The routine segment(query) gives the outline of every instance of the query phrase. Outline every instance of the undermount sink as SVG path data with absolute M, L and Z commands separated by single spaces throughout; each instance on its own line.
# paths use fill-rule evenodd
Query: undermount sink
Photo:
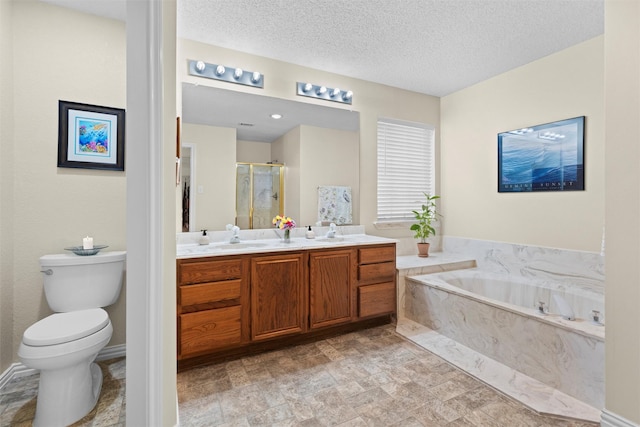
M 342 236 L 337 236 L 332 238 L 326 237 L 316 237 L 315 240 L 319 242 L 342 242 L 346 239 Z
M 258 248 L 267 246 L 267 244 L 265 243 L 226 243 L 219 245 L 215 245 L 223 250 L 249 249 L 247 248 Z

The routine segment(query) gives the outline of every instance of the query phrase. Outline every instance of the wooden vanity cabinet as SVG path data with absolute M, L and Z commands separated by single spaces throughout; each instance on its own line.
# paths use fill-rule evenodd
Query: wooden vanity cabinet
M 252 352 L 277 348 L 281 345 L 307 341 L 322 336 L 387 322 L 396 309 L 395 272 L 395 244 L 374 245 L 298 250 L 283 252 L 183 259 L 177 260 L 178 365 L 179 369 Z
M 310 300 L 309 327 L 313 329 L 350 322 L 354 316 L 352 308 L 352 297 L 353 287 L 356 282 L 356 252 L 353 248 L 344 250 L 331 250 L 309 253 L 309 284 Z
M 356 294 L 357 298 L 358 317 L 363 318 L 394 313 L 396 309 L 396 259 L 395 244 L 358 248 L 358 285 Z
M 255 341 L 304 332 L 307 328 L 306 326 L 308 291 L 304 262 L 306 257 L 304 253 L 285 253 L 285 254 L 251 257 L 251 338 Z
M 249 339 L 249 327 L 245 313 L 249 306 L 248 271 L 248 260 L 244 258 L 215 258 L 180 260 L 177 264 L 177 274 L 178 360 L 241 344 Z

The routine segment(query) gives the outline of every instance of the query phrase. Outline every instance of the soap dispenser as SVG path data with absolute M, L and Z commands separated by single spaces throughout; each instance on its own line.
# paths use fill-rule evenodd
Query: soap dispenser
M 311 226 L 308 226 L 308 230 L 306 231 L 305 235 L 307 239 L 313 239 L 315 238 L 315 234 L 313 230 L 312 231 Z
M 209 236 L 207 235 L 207 231 L 208 230 L 204 229 L 202 230 L 202 234 L 199 239 L 199 244 L 202 245 L 208 245 L 209 243 Z

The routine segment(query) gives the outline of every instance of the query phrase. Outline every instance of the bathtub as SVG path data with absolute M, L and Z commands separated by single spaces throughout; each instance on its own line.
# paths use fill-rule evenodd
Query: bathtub
M 600 311 L 600 321 L 604 319 L 604 290 L 586 283 L 571 284 L 546 280 L 537 280 L 474 269 L 406 277 L 405 313 L 406 317 L 484 355 L 600 410 L 604 407 L 604 324 L 592 321 L 592 310 Z M 566 320 L 560 315 L 554 293 L 569 303 L 577 320 Z M 545 313 L 541 313 L 538 308 L 540 301 L 544 302 Z

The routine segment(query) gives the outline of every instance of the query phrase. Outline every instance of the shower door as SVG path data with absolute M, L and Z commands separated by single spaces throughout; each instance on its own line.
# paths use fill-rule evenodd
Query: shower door
M 260 229 L 273 227 L 272 220 L 275 216 L 282 213 L 284 205 L 283 194 L 284 181 L 283 172 L 284 166 L 279 164 L 241 163 L 237 163 L 236 170 L 236 224 L 242 229 Z

